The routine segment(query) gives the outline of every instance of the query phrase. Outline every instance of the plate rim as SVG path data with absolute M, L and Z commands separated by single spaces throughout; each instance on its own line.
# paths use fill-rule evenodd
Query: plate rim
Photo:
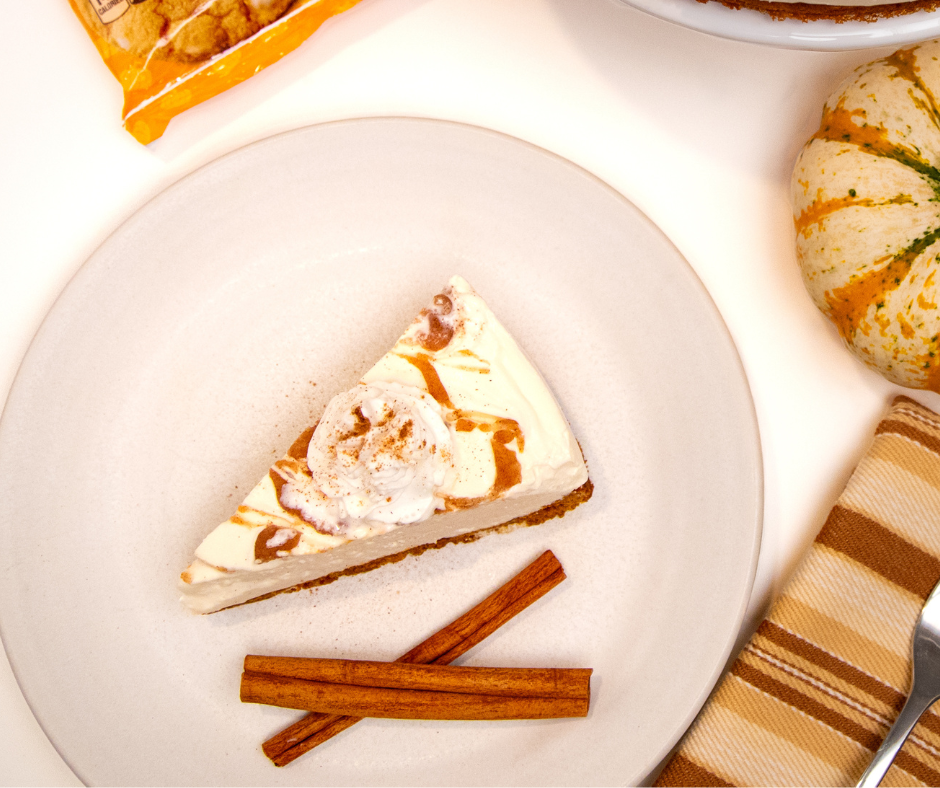
M 391 114 L 349 117 L 295 127 L 238 146 L 196 167 L 158 190 L 118 221 L 65 282 L 37 326 L 19 362 L 0 413 L 0 441 L 3 437 L 10 414 L 11 394 L 22 384 L 27 363 L 47 323 L 53 319 L 62 302 L 112 239 L 156 202 L 166 198 L 190 180 L 249 150 L 276 143 L 279 139 L 324 127 L 404 122 L 427 126 L 455 127 L 500 138 L 511 144 L 521 145 L 579 173 L 635 212 L 674 252 L 684 265 L 700 295 L 711 310 L 730 347 L 748 404 L 746 420 L 751 432 L 748 442 L 754 455 L 752 502 L 753 506 L 752 546 L 746 571 L 746 579 L 734 618 L 735 625 L 721 651 L 721 656 L 687 716 L 680 721 L 657 753 L 650 755 L 640 775 L 647 780 L 656 775 L 696 718 L 734 658 L 733 648 L 739 639 L 753 592 L 762 544 L 765 515 L 765 482 L 763 444 L 755 401 L 747 370 L 731 331 L 709 290 L 686 256 L 663 230 L 634 202 L 595 173 L 563 156 L 531 141 L 481 125 L 439 118 Z M 20 692 L 35 720 L 57 754 L 82 783 L 91 784 L 80 769 L 67 757 L 51 734 L 22 681 L 20 668 L 4 632 L 4 621 L 0 615 L 0 640 Z M 620 0 L 632 4 L 634 0 Z
M 709 35 L 729 40 L 784 49 L 830 52 L 852 51 L 917 43 L 940 36 L 940 10 L 918 11 L 899 17 L 892 17 L 871 22 L 818 20 L 805 22 L 794 20 L 774 20 L 753 9 L 734 10 L 715 2 L 700 3 L 693 0 L 619 0 L 624 4 L 654 17 Z

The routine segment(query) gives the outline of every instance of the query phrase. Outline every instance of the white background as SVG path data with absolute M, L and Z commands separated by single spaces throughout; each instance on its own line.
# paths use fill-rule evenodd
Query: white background
M 658 20 L 612 0 L 368 0 L 328 24 L 298 51 L 244 84 L 173 120 L 164 138 L 144 148 L 120 128 L 121 92 L 65 0 L 8 3 L 0 55 L 0 395 L 4 400 L 32 336 L 62 288 L 97 245 L 148 199 L 198 166 L 254 140 L 312 123 L 365 116 L 400 115 L 449 119 L 492 128 L 544 147 L 588 169 L 630 198 L 670 236 L 705 283 L 730 327 L 750 379 L 761 431 L 765 479 L 765 515 L 760 564 L 743 638 L 790 575 L 870 440 L 872 430 L 894 394 L 901 391 L 856 363 L 805 295 L 794 256 L 788 182 L 796 153 L 817 126 L 823 99 L 854 66 L 892 51 L 888 48 L 846 53 L 793 52 L 715 38 Z M 78 784 L 32 716 L 5 658 L 0 656 L 0 785 Z M 940 410 L 940 397 L 917 392 L 917 399 Z

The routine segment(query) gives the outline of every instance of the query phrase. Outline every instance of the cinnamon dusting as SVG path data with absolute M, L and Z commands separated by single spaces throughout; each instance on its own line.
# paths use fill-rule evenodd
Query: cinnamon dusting
M 361 406 L 357 406 L 350 414 L 355 418 L 355 423 L 349 431 L 339 436 L 337 440 L 341 442 L 357 437 L 363 436 L 370 431 L 372 425 L 368 418 L 362 412 Z

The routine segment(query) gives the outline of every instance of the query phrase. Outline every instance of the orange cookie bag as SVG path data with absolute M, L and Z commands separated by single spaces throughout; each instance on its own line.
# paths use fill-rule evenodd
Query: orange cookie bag
M 123 86 L 125 101 L 123 113 L 124 127 L 143 145 L 161 136 L 172 117 L 239 83 L 291 52 L 317 30 L 324 21 L 356 5 L 361 0 L 68 0 L 87 30 L 107 66 Z

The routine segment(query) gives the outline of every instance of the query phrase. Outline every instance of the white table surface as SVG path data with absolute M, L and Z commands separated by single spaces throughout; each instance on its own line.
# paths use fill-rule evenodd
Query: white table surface
M 196 167 L 254 140 L 312 123 L 365 116 L 402 115 L 449 119 L 491 128 L 540 145 L 590 170 L 632 200 L 671 237 L 710 290 L 739 348 L 751 384 L 760 426 L 766 480 L 763 543 L 744 638 L 795 567 L 870 440 L 872 430 L 894 394 L 902 391 L 856 363 L 806 296 L 795 262 L 788 192 L 792 163 L 803 142 L 817 127 L 823 99 L 851 68 L 892 50 L 820 53 L 772 49 L 715 38 L 659 21 L 613 0 L 369 0 L 329 23 L 302 48 L 239 87 L 175 119 L 162 139 L 144 148 L 120 128 L 121 92 L 64 0 L 31 0 L 17 5 L 0 37 L 0 394 L 3 402 L 31 338 L 62 288 L 97 245 L 148 199 Z M 0 662 L 0 785 L 80 784 L 37 724 L 3 655 Z M 918 400 L 940 409 L 937 395 L 916 393 Z

